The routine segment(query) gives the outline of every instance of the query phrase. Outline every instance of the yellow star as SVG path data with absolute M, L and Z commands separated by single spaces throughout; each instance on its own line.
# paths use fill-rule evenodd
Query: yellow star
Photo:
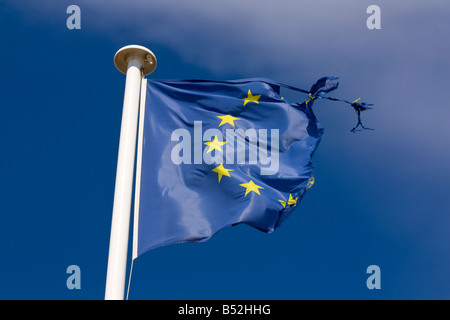
M 295 198 L 295 200 L 292 196 L 292 194 L 289 195 L 288 205 L 295 205 L 297 203 L 298 197 Z
M 247 183 L 241 184 L 239 185 L 245 188 L 246 188 L 245 196 L 250 192 L 252 191 L 260 195 L 260 193 L 258 189 L 263 189 L 263 187 L 257 185 L 251 180 Z
M 260 103 L 258 101 L 261 96 L 262 95 L 257 95 L 253 96 L 249 88 L 248 93 L 248 97 L 244 99 L 244 105 L 243 103 L 244 107 L 248 102 L 254 102 L 258 104 Z
M 221 165 L 212 170 L 214 172 L 218 173 L 218 180 L 219 184 L 223 175 L 230 177 L 229 171 L 235 171 L 231 169 L 228 169 L 224 168 L 222 164 L 219 164 Z
M 237 118 L 230 115 L 227 115 L 223 116 L 216 116 L 222 120 L 220 124 L 219 123 L 219 127 L 223 125 L 224 124 L 228 123 L 232 125 L 234 128 L 234 120 L 237 120 L 241 118 Z
M 227 141 L 222 142 L 218 140 L 217 135 L 214 138 L 214 140 L 210 142 L 205 142 L 205 144 L 209 146 L 207 153 L 211 152 L 213 150 L 218 150 L 222 152 L 222 150 L 221 146 L 227 143 L 225 142 Z
M 307 190 L 309 189 L 314 185 L 315 181 L 314 177 L 311 177 L 308 182 L 306 189 Z
M 312 100 L 316 98 L 317 97 L 313 97 L 310 92 L 309 95 L 308 100 L 305 101 L 305 105 L 306 105 Z
M 280 200 L 279 201 L 282 205 L 284 209 L 286 205 L 286 201 Z

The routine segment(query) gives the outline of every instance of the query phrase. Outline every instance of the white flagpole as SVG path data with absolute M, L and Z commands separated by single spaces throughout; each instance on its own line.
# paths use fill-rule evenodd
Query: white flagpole
M 126 74 L 126 80 L 120 138 L 117 167 L 111 231 L 106 283 L 105 296 L 105 300 L 123 300 L 125 288 L 126 270 L 131 206 L 132 191 L 135 156 L 137 127 L 140 95 L 140 87 L 142 77 L 151 73 L 156 67 L 156 57 L 150 50 L 145 47 L 134 45 L 121 48 L 116 54 L 114 58 L 115 65 L 119 71 Z

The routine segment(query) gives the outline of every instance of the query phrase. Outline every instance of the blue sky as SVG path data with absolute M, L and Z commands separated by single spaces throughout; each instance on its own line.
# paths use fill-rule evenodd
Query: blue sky
M 179 79 L 190 78 L 226 80 L 253 77 L 265 77 L 306 89 L 321 76 L 340 76 L 340 88 L 331 95 L 349 100 L 358 98 L 375 104 L 374 109 L 363 114 L 364 124 L 377 130 L 354 134 L 350 132 L 356 121 L 355 113 L 345 104 L 320 101 L 314 105 L 316 115 L 326 132 L 314 157 L 316 183 L 290 218 L 272 234 L 264 234 L 245 225 L 224 229 L 206 243 L 174 245 L 156 249 L 138 258 L 134 265 L 129 299 L 450 299 L 450 240 L 450 204 L 448 198 L 450 184 L 449 71 L 450 5 L 441 1 L 276 1 L 137 1 L 27 1 L 3 1 L 0 5 L 1 76 L 0 131 L 0 201 L 1 205 L 0 246 L 1 299 L 103 299 L 104 292 L 125 76 L 114 68 L 113 55 L 123 45 L 138 44 L 148 47 L 158 58 L 158 68 L 149 78 Z M 369 290 L 366 286 L 366 267 L 377 264 L 381 270 L 381 290 Z M 67 290 L 66 267 L 77 264 L 81 270 L 81 290 Z M 368 30 L 366 8 L 373 3 L 381 7 L 381 30 Z M 81 30 L 68 30 L 66 7 L 76 3 L 81 9 Z M 287 99 L 303 101 L 305 96 L 286 92 Z

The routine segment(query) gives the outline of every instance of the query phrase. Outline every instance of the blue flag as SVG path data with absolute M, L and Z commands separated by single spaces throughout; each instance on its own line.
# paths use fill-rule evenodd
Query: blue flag
M 308 91 L 286 86 L 267 79 L 247 79 L 231 81 L 182 80 L 147 80 L 144 109 L 141 113 L 141 132 L 139 138 L 134 245 L 133 254 L 134 258 L 151 249 L 166 245 L 187 242 L 198 242 L 207 240 L 222 228 L 243 223 L 268 233 L 275 231 L 299 203 L 307 190 L 314 184 L 313 167 L 311 159 L 320 141 L 323 131 L 310 107 L 316 99 L 324 99 L 327 93 L 337 88 L 336 78 L 322 78 Z M 282 86 L 309 94 L 303 103 L 290 104 L 279 95 Z

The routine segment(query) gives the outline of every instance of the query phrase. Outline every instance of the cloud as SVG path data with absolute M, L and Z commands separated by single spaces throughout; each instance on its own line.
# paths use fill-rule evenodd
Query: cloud
M 378 1 L 381 11 L 381 30 L 367 30 L 366 23 L 368 2 L 340 1 L 283 1 L 229 0 L 225 1 L 195 0 L 186 1 L 164 0 L 92 1 L 80 0 L 83 32 L 92 32 L 119 44 L 135 43 L 145 45 L 152 49 L 152 45 L 169 48 L 187 63 L 203 68 L 220 78 L 265 76 L 307 89 L 318 78 L 324 75 L 336 75 L 341 77 L 341 87 L 334 95 L 350 99 L 360 98 L 376 104 L 375 109 L 363 114 L 367 125 L 377 128 L 376 134 L 380 141 L 412 150 L 419 144 L 425 146 L 428 154 L 444 153 L 450 158 L 450 150 L 444 150 L 429 136 L 448 136 L 447 120 L 450 116 L 447 85 L 450 68 L 447 62 L 450 51 L 450 43 L 444 40 L 450 38 L 449 4 L 437 1 L 397 3 L 390 1 Z M 56 7 L 52 1 L 28 2 L 20 4 L 32 8 L 29 12 L 46 20 L 60 22 L 64 3 Z M 355 115 L 350 108 L 345 115 L 337 115 L 338 119 L 346 122 L 342 129 L 352 126 Z M 320 108 L 330 111 L 335 105 L 328 107 L 321 103 Z M 340 123 L 328 125 L 339 127 Z
M 144 2 L 135 0 L 126 2 L 112 1 L 107 7 L 101 6 L 94 2 L 82 4 L 102 18 L 96 19 L 96 27 L 115 36 L 122 33 L 130 34 L 137 40 L 152 43 L 163 43 L 182 55 L 183 59 L 219 74 L 224 74 L 233 68 L 249 74 L 262 73 L 297 73 L 306 70 L 312 55 L 323 63 L 335 61 L 347 40 L 343 40 L 342 31 L 348 30 L 355 21 L 349 17 L 359 11 L 355 6 L 350 12 L 342 5 L 329 1 L 327 11 L 323 12 L 323 5 L 311 1 L 306 4 L 295 1 L 268 2 L 254 1 L 206 1 L 202 0 L 188 1 L 160 1 Z M 365 28 L 365 23 L 358 28 Z
M 327 70 L 340 68 L 335 65 L 347 67 L 372 67 L 382 53 L 383 59 L 393 61 L 393 66 L 400 67 L 406 63 L 413 63 L 418 53 L 423 56 L 433 52 L 434 61 L 443 58 L 448 50 L 447 42 L 436 39 L 437 34 L 450 36 L 450 22 L 444 13 L 450 8 L 450 4 L 430 2 L 411 1 L 407 4 L 393 4 L 389 1 L 381 1 L 379 5 L 382 9 L 382 30 L 370 31 L 366 28 L 366 9 L 369 4 L 347 0 L 338 2 L 330 0 L 314 1 L 301 1 L 289 0 L 279 1 L 233 0 L 221 1 L 199 0 L 160 0 L 96 1 L 80 0 L 77 5 L 81 6 L 84 32 L 96 32 L 119 42 L 129 39 L 143 43 L 158 43 L 169 47 L 180 54 L 185 60 L 220 74 L 228 74 L 233 67 L 244 73 L 282 73 L 292 79 L 300 73 L 317 74 L 317 68 Z M 40 12 L 47 19 L 60 19 L 61 5 L 56 7 L 52 1 L 28 2 L 34 14 Z M 420 45 L 423 43 L 446 50 L 427 50 L 428 46 Z M 435 30 L 434 38 L 426 32 L 431 29 Z M 424 17 L 433 17 L 424 23 Z M 414 49 L 414 54 L 407 49 Z

